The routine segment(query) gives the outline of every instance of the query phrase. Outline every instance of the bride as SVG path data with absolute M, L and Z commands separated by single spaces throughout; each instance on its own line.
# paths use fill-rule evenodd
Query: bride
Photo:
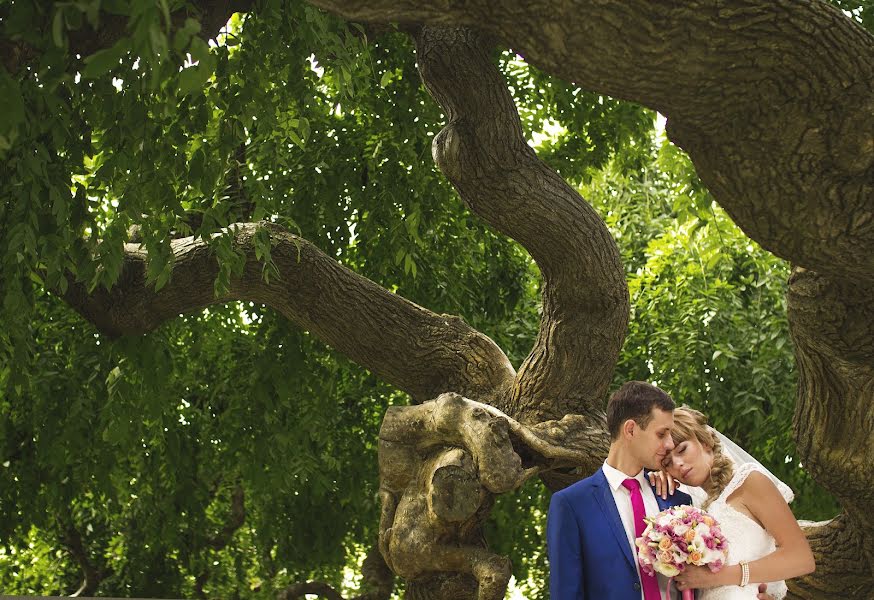
M 698 589 L 697 600 L 744 600 L 757 598 L 757 584 L 769 582 L 767 593 L 778 600 L 785 596 L 787 589 L 784 580 L 810 573 L 815 569 L 814 558 L 807 541 L 787 503 L 793 499 L 793 492 L 759 463 L 727 438 L 707 425 L 707 418 L 701 413 L 686 406 L 674 410 L 674 425 L 671 432 L 675 446 L 662 462 L 663 472 L 650 474 L 662 496 L 673 492 L 674 479 L 689 487 L 696 505 L 708 511 L 718 522 L 728 542 L 728 559 L 720 572 L 714 573 L 707 567 L 690 566 L 673 580 L 679 589 Z

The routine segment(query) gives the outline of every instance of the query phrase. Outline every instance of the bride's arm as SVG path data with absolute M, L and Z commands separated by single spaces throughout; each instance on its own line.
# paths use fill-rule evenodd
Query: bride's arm
M 749 582 L 753 584 L 788 579 L 812 572 L 816 565 L 808 543 L 786 501 L 770 479 L 759 471 L 753 471 L 731 497 L 740 501 L 749 512 L 775 539 L 777 548 L 773 553 L 749 563 Z M 708 567 L 691 566 L 673 580 L 679 589 L 700 589 L 723 586 L 739 586 L 741 579 L 741 565 L 730 565 L 713 574 Z M 743 540 L 733 542 L 729 539 L 729 543 L 743 543 Z M 763 594 L 759 594 L 759 598 L 769 598 Z
M 775 551 L 768 555 L 749 563 L 749 582 L 770 582 L 793 578 L 813 572 L 815 568 L 815 561 L 807 540 L 785 500 L 771 480 L 761 473 L 752 472 L 741 487 L 741 500 L 749 511 L 775 539 L 777 547 Z

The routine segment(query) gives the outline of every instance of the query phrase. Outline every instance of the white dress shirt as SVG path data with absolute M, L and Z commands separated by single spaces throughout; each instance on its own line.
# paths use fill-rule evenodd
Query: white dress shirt
M 635 543 L 633 509 L 631 502 L 631 493 L 622 484 L 629 476 L 611 466 L 605 462 L 602 468 L 610 488 L 623 525 L 634 560 L 634 564 L 640 579 L 640 569 L 637 559 L 637 551 Z M 660 512 L 655 496 L 642 469 L 634 478 L 639 482 L 646 515 L 653 516 Z M 656 573 L 661 598 L 665 598 L 668 584 L 668 578 Z M 641 600 L 644 600 L 644 594 L 641 586 Z

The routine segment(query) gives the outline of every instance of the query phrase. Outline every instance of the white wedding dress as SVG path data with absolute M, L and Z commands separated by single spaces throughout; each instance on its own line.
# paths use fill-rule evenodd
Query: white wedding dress
M 745 463 L 735 467 L 735 473 L 725 489 L 706 509 L 719 523 L 722 531 L 728 542 L 729 550 L 726 565 L 737 565 L 740 560 L 753 561 L 769 554 L 774 551 L 776 547 L 774 538 L 754 520 L 730 506 L 725 500 L 738 489 L 753 471 L 759 471 L 767 476 L 771 476 L 759 463 Z M 752 582 L 745 587 L 735 586 L 728 586 L 698 590 L 696 597 L 699 600 L 748 600 L 757 598 L 758 583 Z M 784 581 L 768 583 L 768 592 L 778 600 L 783 599 L 788 591 Z M 692 495 L 694 504 L 700 507 L 707 495 L 699 488 L 689 488 L 687 491 Z M 778 480 L 777 487 L 787 502 L 791 502 L 794 496 L 790 488 Z

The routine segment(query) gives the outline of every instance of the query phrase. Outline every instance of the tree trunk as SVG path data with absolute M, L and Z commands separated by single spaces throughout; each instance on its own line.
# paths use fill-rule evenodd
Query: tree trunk
M 810 474 L 836 496 L 845 512 L 831 522 L 811 528 L 807 533 L 817 561 L 817 571 L 790 583 L 790 596 L 800 598 L 852 598 L 874 589 L 874 517 L 870 510 L 874 500 L 874 409 L 874 286 L 839 279 L 796 268 L 790 280 L 788 307 L 799 372 L 799 383 L 794 428 L 800 458 Z
M 585 463 L 593 453 L 593 445 L 603 443 L 603 438 L 592 434 L 581 415 L 569 415 L 559 421 L 548 421 L 529 428 L 488 405 L 466 399 L 456 394 L 443 394 L 434 401 L 411 407 L 390 407 L 380 430 L 379 456 L 382 515 L 380 522 L 380 549 L 392 571 L 408 581 L 408 598 L 498 600 L 504 596 L 511 573 L 509 560 L 489 551 L 481 530 L 497 495 L 516 489 L 528 478 L 548 469 Z

